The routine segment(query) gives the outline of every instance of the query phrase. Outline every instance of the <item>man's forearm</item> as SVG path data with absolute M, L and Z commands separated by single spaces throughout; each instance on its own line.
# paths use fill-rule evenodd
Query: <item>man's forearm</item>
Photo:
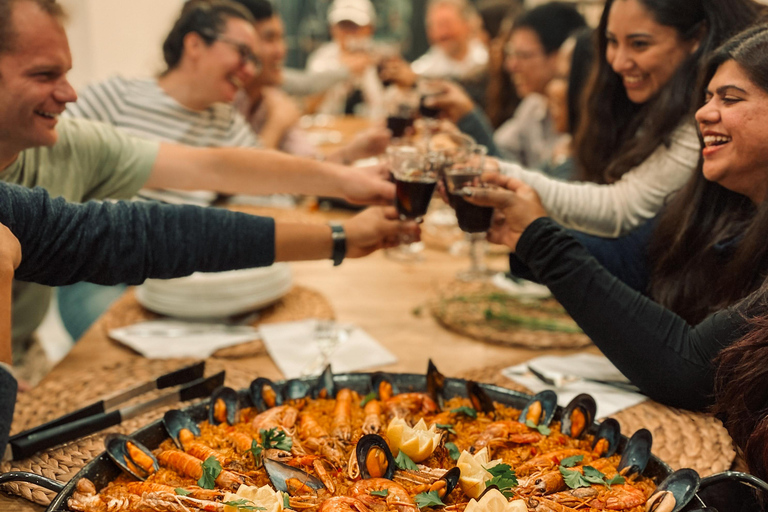
M 290 261 L 309 260 L 330 259 L 332 252 L 332 239 L 330 226 L 318 224 L 284 223 L 277 221 L 275 225 L 275 261 Z
M 212 190 L 226 194 L 241 194 L 258 195 L 276 193 L 287 193 L 341 197 L 342 193 L 342 180 L 346 170 L 339 165 L 292 156 L 277 151 L 240 148 L 194 148 L 163 143 L 146 187 L 151 188 L 172 188 L 190 190 Z

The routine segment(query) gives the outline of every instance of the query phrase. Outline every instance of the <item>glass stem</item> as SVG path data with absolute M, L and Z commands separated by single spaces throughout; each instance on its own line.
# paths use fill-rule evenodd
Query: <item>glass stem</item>
M 486 233 L 469 233 L 468 235 L 470 242 L 470 271 L 480 273 L 486 271 L 485 258 L 486 246 L 485 242 L 486 238 Z

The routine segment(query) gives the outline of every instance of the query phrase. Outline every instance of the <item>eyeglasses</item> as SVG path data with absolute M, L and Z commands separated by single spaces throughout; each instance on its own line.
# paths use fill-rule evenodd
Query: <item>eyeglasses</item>
M 513 45 L 507 44 L 504 48 L 504 53 L 507 58 L 514 58 L 522 61 L 526 61 L 531 60 L 540 56 L 545 55 L 539 51 L 528 51 L 516 50 Z
M 214 40 L 233 46 L 239 54 L 242 66 L 248 63 L 252 64 L 256 69 L 258 71 L 261 65 L 259 58 L 252 50 L 249 46 L 241 42 L 223 36 L 219 35 Z

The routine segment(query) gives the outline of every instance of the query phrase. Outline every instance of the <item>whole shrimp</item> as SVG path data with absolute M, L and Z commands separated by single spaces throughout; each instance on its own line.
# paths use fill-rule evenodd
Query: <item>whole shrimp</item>
M 430 396 L 424 393 L 410 392 L 412 393 L 402 393 L 394 396 L 383 402 L 388 418 L 398 417 L 409 418 L 416 414 L 433 414 L 439 411 L 438 406 Z
M 328 459 L 338 466 L 343 466 L 345 462 L 342 448 L 337 440 L 330 437 L 323 427 L 319 424 L 315 418 L 308 414 L 301 414 L 299 421 L 299 434 L 309 449 L 319 453 L 324 457 Z
M 119 498 L 114 498 L 100 495 L 96 493 L 96 489 L 93 483 L 89 480 L 85 478 L 81 478 L 77 483 L 75 490 L 71 498 L 69 498 L 67 504 L 70 510 L 81 512 L 117 512 L 130 509 L 141 501 L 140 497 L 133 495 L 129 495 Z
M 501 445 L 509 443 L 524 444 L 536 443 L 545 437 L 538 432 L 517 421 L 504 420 L 491 423 L 477 438 L 470 451 L 475 453 L 488 445 L 489 449 L 492 445 Z
M 364 408 L 364 413 L 365 415 L 362 430 L 364 434 L 378 434 L 382 429 L 381 413 L 382 414 L 381 402 L 375 399 L 367 402 Z
M 348 443 L 351 439 L 352 434 L 351 415 L 351 410 L 353 398 L 352 390 L 346 389 L 342 389 L 337 393 L 332 426 L 331 435 L 339 441 L 343 443 Z
M 532 474 L 536 472 L 556 468 L 560 465 L 561 461 L 569 457 L 583 455 L 582 463 L 589 463 L 592 459 L 591 453 L 583 450 L 575 449 L 562 449 L 542 454 L 532 458 L 514 468 L 516 475 L 524 477 Z
M 587 505 L 592 508 L 614 510 L 622 510 L 629 509 L 643 505 L 646 501 L 645 493 L 639 489 L 627 484 L 616 484 L 608 488 L 602 485 L 593 485 L 589 487 L 573 489 L 549 495 L 548 498 L 553 501 L 568 506 L 572 506 Z
M 394 481 L 382 478 L 372 478 L 356 482 L 350 489 L 350 494 L 371 508 L 376 508 L 377 505 L 381 504 L 382 498 L 371 494 L 372 491 L 379 491 L 388 490 L 387 494 L 384 498 L 388 507 L 394 508 L 399 512 L 419 512 L 419 509 L 404 487 Z
M 183 475 L 198 480 L 203 476 L 202 462 L 198 459 L 186 453 L 175 450 L 166 450 L 157 455 L 158 461 L 163 465 L 171 468 Z M 235 490 L 244 482 L 243 478 L 227 470 L 223 470 L 215 480 L 216 484 L 226 489 Z
M 271 408 L 257 415 L 252 422 L 252 426 L 255 431 L 266 430 L 273 428 L 278 428 L 285 431 L 289 435 L 293 435 L 296 422 L 300 411 L 294 407 L 287 405 L 282 405 Z

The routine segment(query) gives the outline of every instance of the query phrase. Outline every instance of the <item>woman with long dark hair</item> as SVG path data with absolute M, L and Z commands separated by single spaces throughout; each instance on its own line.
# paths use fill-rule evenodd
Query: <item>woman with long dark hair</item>
M 728 38 L 746 28 L 757 20 L 763 8 L 751 0 L 607 0 L 597 31 L 596 53 L 599 57 L 587 90 L 585 108 L 575 139 L 576 159 L 583 178 L 592 183 L 562 182 L 514 164 L 500 162 L 500 171 L 525 182 L 538 192 L 548 213 L 565 226 L 601 236 L 616 236 L 629 232 L 657 214 L 670 194 L 684 186 L 696 168 L 699 157 L 699 142 L 692 119 L 695 106 L 692 95 L 700 61 Z
M 513 178 L 490 175 L 487 180 L 509 190 L 469 189 L 469 201 L 497 208 L 497 221 L 490 234 L 493 241 L 508 244 L 536 278 L 545 284 L 606 356 L 645 393 L 661 403 L 699 410 L 713 405 L 723 416 L 737 444 L 744 450 L 752 472 L 764 479 L 768 478 L 768 455 L 764 436 L 768 433 L 768 269 L 764 239 L 768 226 L 768 24 L 740 33 L 716 51 L 705 66 L 703 106 L 695 113 L 703 143 L 700 170 L 684 190 L 678 193 L 656 232 L 659 244 L 666 238 L 668 244 L 690 243 L 692 251 L 701 253 L 702 258 L 679 262 L 687 268 L 721 260 L 721 268 L 713 264 L 696 279 L 678 279 L 678 294 L 709 293 L 689 311 L 678 303 L 667 307 L 652 299 L 658 299 L 652 285 L 650 299 L 622 282 L 597 261 L 571 234 L 546 216 L 534 189 Z M 676 203 L 694 202 L 690 209 L 672 210 Z M 662 227 L 674 225 L 676 215 L 678 230 L 661 231 Z M 692 235 L 695 224 L 701 224 L 698 235 Z M 742 268 L 732 266 L 738 261 L 746 262 Z M 641 258 L 622 260 L 636 264 Z M 693 281 L 698 286 L 688 291 Z

